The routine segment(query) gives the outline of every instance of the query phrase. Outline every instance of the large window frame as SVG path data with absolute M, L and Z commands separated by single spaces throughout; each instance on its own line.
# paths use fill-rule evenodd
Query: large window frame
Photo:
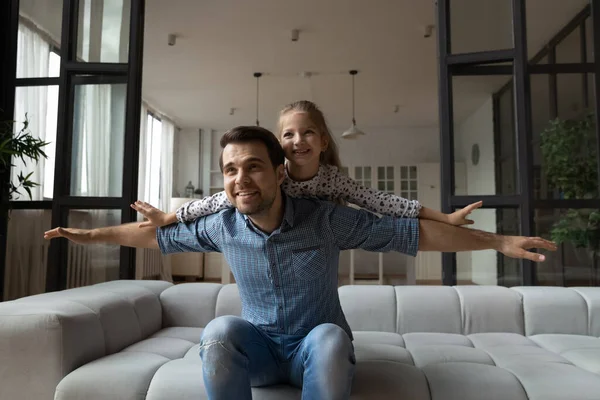
M 441 197 L 442 211 L 447 213 L 476 201 L 483 200 L 484 207 L 497 209 L 516 208 L 520 210 L 520 235 L 531 236 L 534 232 L 534 208 L 600 208 L 600 199 L 580 200 L 534 200 L 534 178 L 532 148 L 532 129 L 530 79 L 531 74 L 542 73 L 550 74 L 565 73 L 586 73 L 598 70 L 600 47 L 600 0 L 590 0 L 590 4 L 582 13 L 588 12 L 592 16 L 595 60 L 591 62 L 536 65 L 537 61 L 529 62 L 527 55 L 526 14 L 526 0 L 511 0 L 514 48 L 458 54 L 453 54 L 451 50 L 451 28 L 450 24 L 451 0 L 437 0 L 437 34 L 439 58 L 439 86 Z M 513 75 L 512 84 L 514 92 L 514 106 L 517 149 L 517 195 L 457 196 L 454 192 L 454 145 L 452 77 L 461 76 L 484 75 Z M 456 253 L 442 253 L 442 273 L 444 285 L 456 285 Z M 527 286 L 536 285 L 536 267 L 530 260 L 521 260 L 521 283 Z M 596 125 L 600 127 L 600 102 L 596 101 Z M 595 94 L 597 99 L 600 92 L 600 79 L 595 79 Z M 597 128 L 597 141 L 600 151 L 600 135 Z M 508 61 L 513 65 L 505 65 Z
M 3 296 L 6 250 L 7 219 L 9 209 L 52 209 L 52 226 L 67 226 L 69 211 L 78 209 L 99 210 L 120 210 L 122 223 L 136 221 L 136 213 L 129 205 L 137 199 L 141 94 L 145 0 L 131 0 L 129 12 L 129 37 L 125 39 L 128 46 L 128 58 L 126 63 L 83 62 L 77 58 L 78 38 L 79 0 L 63 0 L 62 13 L 60 56 L 61 62 L 60 73 L 58 77 L 16 79 L 17 37 L 19 22 L 19 0 L 6 0 L 0 3 L 0 85 L 0 119 L 12 120 L 14 111 L 15 87 L 59 85 L 59 95 L 53 196 L 52 200 L 8 202 L 8 199 L 2 199 L 0 218 L 0 300 Z M 74 102 L 74 93 L 76 84 L 124 83 L 128 85 L 125 109 L 125 127 L 122 192 L 120 197 L 81 197 L 70 195 L 70 187 Z M 46 291 L 63 290 L 67 284 L 66 272 L 68 245 L 65 239 L 51 241 L 49 248 Z M 135 275 L 135 250 L 121 246 L 119 275 L 120 279 L 133 279 Z M 7 176 L 0 177 L 5 183 L 10 177 L 10 170 Z

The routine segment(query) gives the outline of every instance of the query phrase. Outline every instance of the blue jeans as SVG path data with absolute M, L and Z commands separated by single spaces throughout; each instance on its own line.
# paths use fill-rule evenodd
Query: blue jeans
M 323 324 L 316 327 L 305 336 L 272 334 L 263 331 L 242 318 L 231 316 L 223 316 L 212 320 L 203 331 L 200 347 L 200 354 L 203 364 L 203 377 L 209 400 L 228 399 L 244 400 L 252 398 L 251 387 L 265 386 L 280 383 L 288 383 L 302 389 L 302 400 L 334 400 L 349 399 L 355 364 L 354 350 L 351 340 L 343 329 L 333 324 Z

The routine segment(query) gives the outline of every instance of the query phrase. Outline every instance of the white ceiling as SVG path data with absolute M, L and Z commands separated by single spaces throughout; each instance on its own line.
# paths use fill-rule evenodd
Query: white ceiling
M 361 128 L 373 130 L 417 126 L 436 126 L 438 117 L 436 33 L 424 39 L 424 27 L 435 22 L 434 0 L 170 0 L 146 0 L 146 25 L 144 52 L 143 96 L 160 111 L 172 117 L 183 128 L 204 128 L 226 129 L 236 125 L 255 123 L 256 81 L 252 74 L 258 70 L 266 74 L 260 80 L 260 124 L 273 128 L 279 109 L 288 102 L 301 99 L 313 100 L 322 108 L 334 130 L 344 130 L 351 122 L 351 79 L 347 71 L 354 68 L 360 71 L 356 78 L 356 119 Z M 511 47 L 510 0 L 452 0 L 453 46 L 458 52 Z M 530 54 L 534 54 L 589 1 L 585 0 L 527 0 L 528 45 Z M 456 80 L 455 115 L 459 120 L 467 116 L 507 80 L 502 77 L 461 77 Z M 56 0 L 21 0 L 21 9 L 54 37 L 59 38 L 61 3 Z M 167 46 L 168 33 L 179 34 L 176 47 Z M 290 31 L 295 28 L 301 30 L 299 42 L 290 41 Z M 313 77 L 305 78 L 299 75 L 302 71 L 313 72 Z M 232 107 L 237 109 L 233 116 L 229 115 Z M 400 106 L 398 114 L 393 112 L 396 105 Z
M 260 119 L 263 126 L 273 127 L 279 109 L 288 102 L 300 99 L 312 100 L 322 107 L 333 129 L 343 129 L 351 123 L 351 79 L 347 71 L 354 68 L 360 71 L 356 78 L 356 118 L 361 128 L 370 129 L 437 125 L 438 115 L 436 37 L 424 38 L 424 26 L 435 22 L 434 0 L 306 0 L 302 1 L 262 0 L 245 1 L 239 0 L 147 0 L 143 88 L 144 96 L 165 113 L 174 117 L 179 125 L 185 128 L 202 127 L 224 129 L 240 124 L 254 124 L 256 79 L 251 75 L 257 70 L 266 74 L 260 81 Z M 453 0 L 454 37 L 464 50 L 485 50 L 492 46 L 504 48 L 511 29 L 509 0 Z M 584 6 L 586 0 L 528 0 L 529 47 L 532 55 Z M 456 99 L 455 111 L 458 119 L 464 118 L 487 96 L 507 80 L 497 77 L 485 78 L 460 78 L 456 84 L 463 97 Z M 169 32 L 179 34 L 176 47 L 166 45 Z M 299 42 L 290 41 L 290 31 L 295 28 L 301 29 Z M 315 72 L 311 79 L 298 76 L 303 71 Z M 399 113 L 394 113 L 394 105 L 400 105 Z M 232 107 L 237 109 L 233 116 L 228 115 Z

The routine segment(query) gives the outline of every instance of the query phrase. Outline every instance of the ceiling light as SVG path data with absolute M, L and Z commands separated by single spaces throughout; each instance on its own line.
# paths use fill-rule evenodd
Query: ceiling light
M 356 70 L 350 70 L 349 72 L 352 77 L 352 123 L 351 127 L 342 134 L 341 137 L 347 139 L 352 139 L 356 138 L 361 135 L 365 135 L 365 133 L 356 127 L 355 114 L 355 93 L 354 78 L 358 71 Z

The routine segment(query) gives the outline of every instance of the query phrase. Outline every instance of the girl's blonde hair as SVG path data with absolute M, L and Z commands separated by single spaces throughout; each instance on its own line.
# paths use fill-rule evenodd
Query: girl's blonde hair
M 327 165 L 332 165 L 340 169 L 341 165 L 337 145 L 328 127 L 322 112 L 314 103 L 306 100 L 300 100 L 286 105 L 280 112 L 278 124 L 278 134 L 280 138 L 281 136 L 283 128 L 283 119 L 289 112 L 298 112 L 307 113 L 312 122 L 320 132 L 320 134 L 326 137 L 328 142 L 328 145 L 325 151 L 320 154 L 320 163 Z

